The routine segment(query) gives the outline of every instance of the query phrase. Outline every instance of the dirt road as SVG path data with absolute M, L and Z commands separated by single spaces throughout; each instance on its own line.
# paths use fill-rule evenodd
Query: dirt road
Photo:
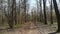
M 31 22 L 29 23 L 23 24 L 25 25 L 21 28 L 12 30 L 6 30 L 0 31 L 0 34 L 47 34 L 51 31 L 52 33 L 53 29 L 52 28 L 44 25 L 40 24 L 37 26 Z

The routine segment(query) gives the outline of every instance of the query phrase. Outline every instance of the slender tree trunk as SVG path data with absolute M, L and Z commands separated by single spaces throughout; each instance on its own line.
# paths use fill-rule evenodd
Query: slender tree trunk
M 19 7 L 18 18 L 18 23 L 22 22 L 21 21 L 20 16 L 20 0 L 19 1 Z
M 24 16 L 25 14 L 24 18 L 24 22 L 26 22 L 26 0 L 24 0 Z
M 38 16 L 37 12 L 38 14 L 38 7 L 39 9 L 38 4 L 38 0 L 36 0 L 37 2 L 37 8 L 36 17 L 37 15 L 36 19 L 36 24 L 38 19 L 37 20 Z
M 9 19 L 10 23 L 10 28 L 13 28 L 14 24 L 14 18 L 13 20 L 14 16 L 13 13 L 14 13 L 13 9 L 14 11 L 14 0 L 11 2 L 13 2 L 12 5 L 11 17 L 10 21 Z
M 43 0 L 43 4 L 44 10 L 44 21 L 46 25 L 47 23 L 46 12 L 45 8 L 46 6 L 46 0 Z
M 58 28 L 57 32 L 60 32 L 60 16 L 57 4 L 56 0 L 53 0 L 53 2 L 55 10 L 56 16 L 57 16 Z
M 20 15 L 20 0 L 19 1 L 19 10 L 18 14 Z
M 51 1 L 51 6 L 50 4 L 51 8 L 50 7 L 51 10 L 51 24 L 53 24 L 53 20 L 52 13 L 52 0 Z
M 1 5 L 2 9 L 1 7 L 2 11 L 2 25 L 3 23 L 3 0 L 1 0 Z
M 15 8 L 14 6 L 15 16 L 14 15 L 15 18 L 15 26 L 17 23 L 17 17 L 16 6 L 16 0 L 14 0 L 14 4 Z
M 40 22 L 44 21 L 41 19 L 43 19 L 42 14 L 42 1 L 40 0 Z
M 8 0 L 8 16 L 6 16 L 8 21 L 9 26 L 11 29 L 10 18 L 9 14 L 10 10 L 10 0 Z

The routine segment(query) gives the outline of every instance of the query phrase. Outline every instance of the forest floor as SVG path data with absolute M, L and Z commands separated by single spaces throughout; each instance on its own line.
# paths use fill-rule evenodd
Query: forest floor
M 41 23 L 37 23 L 35 24 L 31 22 L 27 23 L 26 22 L 23 26 L 23 27 L 16 29 L 10 29 L 0 30 L 0 34 L 46 34 L 50 33 L 55 32 L 57 28 L 56 28 L 55 24 L 54 26 L 52 25 L 45 25 Z M 58 32 L 58 34 L 59 34 L 59 33 Z

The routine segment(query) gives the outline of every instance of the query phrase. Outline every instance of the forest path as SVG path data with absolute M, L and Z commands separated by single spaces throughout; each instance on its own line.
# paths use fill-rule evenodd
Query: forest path
M 35 24 L 31 22 L 27 23 L 25 23 L 23 27 L 18 29 L 10 30 L 6 31 L 6 30 L 1 31 L 0 34 L 47 34 L 51 32 L 54 32 L 55 29 L 50 26 L 49 26 L 42 24 L 39 23 Z

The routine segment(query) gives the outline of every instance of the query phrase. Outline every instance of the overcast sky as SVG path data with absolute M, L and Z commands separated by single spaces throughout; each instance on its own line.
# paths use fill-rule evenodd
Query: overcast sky
M 33 7 L 37 7 L 36 2 L 36 0 L 29 0 L 28 2 L 30 5 L 29 9 L 30 7 L 30 11 Z M 50 0 L 47 0 L 46 3 L 47 3 L 46 6 L 50 6 L 50 5 L 48 1 Z M 59 5 L 57 6 L 60 6 L 59 1 L 60 0 L 56 0 Z M 17 2 L 19 1 L 17 0 L 16 0 Z
M 36 7 L 36 0 L 29 0 L 30 8 L 30 9 L 34 7 L 32 6 Z M 48 1 L 50 0 L 47 0 L 46 3 L 47 3 L 46 6 L 50 6 L 49 2 Z M 56 0 L 59 5 L 60 7 L 59 1 L 60 0 Z

